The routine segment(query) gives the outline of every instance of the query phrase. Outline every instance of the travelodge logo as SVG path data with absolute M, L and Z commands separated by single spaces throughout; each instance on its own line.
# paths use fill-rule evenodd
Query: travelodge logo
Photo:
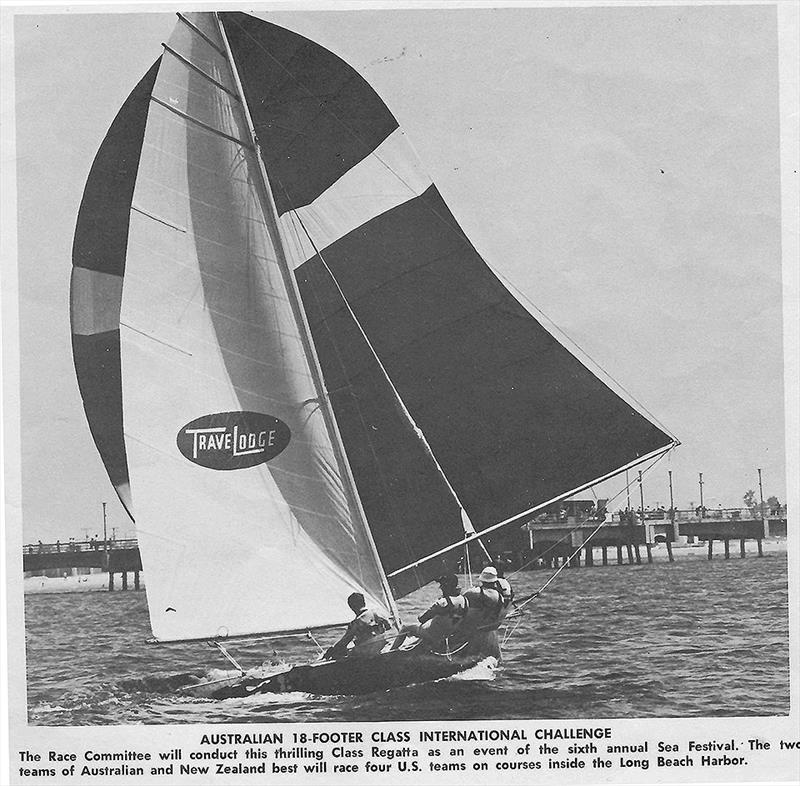
M 181 428 L 177 435 L 177 446 L 184 457 L 198 465 L 217 470 L 228 470 L 252 467 L 270 460 L 280 454 L 288 446 L 291 436 L 289 427 L 277 418 L 257 412 L 238 411 L 210 414 L 196 419 Z

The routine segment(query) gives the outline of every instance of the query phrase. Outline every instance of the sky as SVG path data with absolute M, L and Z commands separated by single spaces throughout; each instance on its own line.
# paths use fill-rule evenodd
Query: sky
M 683 443 L 645 477 L 645 505 L 669 504 L 667 471 L 672 471 L 677 507 L 698 504 L 697 472 L 704 472 L 706 505 L 737 507 L 763 470 L 765 496 L 786 496 L 782 319 L 778 70 L 775 8 L 767 6 L 544 8 L 521 9 L 282 12 L 261 14 L 332 49 L 365 76 L 394 113 L 460 224 L 483 257 Z M 71 358 L 68 301 L 72 238 L 80 199 L 94 154 L 126 95 L 159 54 L 175 22 L 172 14 L 75 13 L 20 15 L 15 20 L 16 148 L 22 485 L 21 504 L 25 543 L 91 535 L 102 527 L 102 501 L 108 502 L 108 522 L 118 536 L 135 532 L 106 477 L 85 423 Z M 596 489 L 597 496 L 612 496 L 623 488 L 619 479 Z

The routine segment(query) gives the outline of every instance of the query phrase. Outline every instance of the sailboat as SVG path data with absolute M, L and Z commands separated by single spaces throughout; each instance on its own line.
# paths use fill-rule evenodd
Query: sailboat
M 90 170 L 76 224 L 70 298 L 74 365 L 89 427 L 114 489 L 137 528 L 154 642 L 231 642 L 241 638 L 304 634 L 348 623 L 345 600 L 353 591 L 399 625 L 396 600 L 429 583 L 481 537 L 671 449 L 677 440 L 571 353 L 500 280 L 472 246 L 417 158 L 393 114 L 360 74 L 329 50 L 281 26 L 238 12 L 180 14 L 160 57 L 135 86 L 107 132 Z M 220 689 L 218 696 L 277 690 L 350 694 L 447 676 L 475 663 L 475 658 L 413 650 L 299 665 L 263 679 L 243 676 Z

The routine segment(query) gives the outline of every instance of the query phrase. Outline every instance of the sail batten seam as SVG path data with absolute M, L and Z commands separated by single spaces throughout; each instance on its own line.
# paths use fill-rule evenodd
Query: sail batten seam
M 177 15 L 178 19 L 182 22 L 207 43 L 217 52 L 224 57 L 227 57 L 226 53 L 222 47 L 196 26 L 186 17 L 182 14 L 178 12 Z
M 237 101 L 241 101 L 238 95 L 221 82 L 210 75 L 200 67 L 190 61 L 168 45 L 169 44 L 162 44 L 163 49 L 183 64 L 203 77 L 217 87 L 222 90 Z
M 160 99 L 155 96 L 151 95 L 150 100 L 166 109 L 173 114 L 199 126 L 205 130 L 211 133 L 226 139 L 242 147 L 252 151 L 254 149 L 252 144 L 245 142 L 202 121 L 172 106 L 168 103 Z
M 131 206 L 131 210 L 178 231 L 184 233 L 188 232 L 186 228 L 144 209 L 134 204 Z

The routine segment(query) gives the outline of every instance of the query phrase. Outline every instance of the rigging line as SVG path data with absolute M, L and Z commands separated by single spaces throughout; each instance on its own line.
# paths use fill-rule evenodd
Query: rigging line
M 215 647 L 243 676 L 245 674 L 245 670 L 229 652 L 225 648 L 218 640 L 211 640 L 206 643 L 211 647 Z
M 322 320 L 330 338 L 342 375 L 348 382 L 339 389 L 352 388 L 343 358 L 333 332 L 327 320 Z M 367 441 L 380 482 L 388 498 L 392 498 L 391 489 L 371 439 L 367 439 Z M 411 546 L 404 528 L 397 525 L 395 532 L 400 535 L 408 554 L 413 553 Z M 360 403 L 356 400 L 356 408 L 360 422 L 365 433 L 369 435 L 369 425 L 364 416 Z M 301 242 L 300 233 L 296 225 L 297 217 L 295 211 L 290 211 L 291 226 L 296 236 L 298 244 Z M 321 310 L 321 303 L 316 289 L 312 284 L 310 288 L 318 306 Z M 280 179 L 276 178 L 278 185 L 286 192 Z M 330 400 L 330 392 L 326 387 L 325 393 Z M 395 521 L 399 524 L 399 514 L 395 514 Z M 392 505 L 392 512 L 397 511 Z
M 406 417 L 418 439 L 422 444 L 426 452 L 436 467 L 448 490 L 459 507 L 462 523 L 465 533 L 471 535 L 476 533 L 469 516 L 441 466 L 424 434 L 407 408 L 376 350 L 358 319 L 332 271 L 305 225 L 302 219 L 298 214 L 297 219 L 317 255 L 334 284 L 338 293 L 346 307 L 348 313 L 373 356 L 385 380 L 388 384 L 394 396 L 402 414 Z M 477 538 L 479 544 L 487 557 L 491 562 L 491 556 L 481 540 Z
M 516 606 L 512 615 L 519 618 L 511 628 L 506 630 L 500 646 L 505 646 L 522 622 L 522 616 L 525 606 L 540 596 L 544 591 L 567 566 L 571 564 L 572 560 L 599 531 L 603 527 L 609 523 L 603 520 L 583 542 L 548 579 L 541 587 Z M 643 474 L 648 472 L 672 450 L 670 450 L 656 457 L 650 466 L 643 470 Z M 608 501 L 614 501 L 624 492 L 626 488 L 622 488 Z M 576 529 L 581 525 L 576 525 L 570 532 L 570 534 Z M 533 560 L 526 564 L 532 564 Z M 523 570 L 522 566 L 518 570 Z M 515 571 L 510 575 L 515 575 Z
M 564 535 L 557 540 L 548 548 L 540 554 L 536 556 L 536 558 L 524 563 L 518 568 L 509 574 L 513 576 L 520 572 L 541 558 L 546 556 L 556 548 L 560 544 L 572 535 L 575 531 L 583 526 L 589 519 L 591 515 L 587 515 L 584 519 L 578 522 Z M 624 488 L 613 497 L 607 500 L 607 504 L 621 494 Z M 594 489 L 594 485 L 590 489 L 593 495 L 597 499 Z
M 369 435 L 370 424 L 366 420 L 358 397 L 353 391 L 347 370 L 334 334 L 327 320 L 322 320 L 330 338 L 342 375 L 347 382 L 336 390 L 345 390 L 349 388 L 351 395 L 355 400 L 358 417 L 365 434 Z M 379 480 L 387 499 L 394 502 L 395 496 L 392 491 L 385 472 L 376 452 L 374 443 L 368 436 L 367 442 Z M 413 547 L 405 528 L 398 526 L 395 531 L 395 535 L 399 536 L 408 555 L 413 555 Z M 300 244 L 300 235 L 297 226 L 299 218 L 294 211 L 290 211 L 291 227 L 295 234 L 298 244 Z M 400 523 L 399 513 L 393 504 L 388 508 L 392 511 L 394 521 Z M 316 288 L 312 285 L 310 289 L 318 305 L 321 305 Z M 426 582 L 417 576 L 417 581 L 421 587 Z M 283 184 L 277 179 L 278 184 L 283 188 Z M 457 548 L 457 543 L 451 548 Z M 331 391 L 327 391 L 329 398 Z M 416 567 L 413 573 L 417 573 Z
M 503 274 L 490 265 L 486 263 L 492 272 L 527 305 L 543 317 L 548 323 L 612 382 L 621 390 L 669 436 L 679 445 L 679 441 L 674 435 L 645 405 L 634 396 L 632 392 L 615 379 L 608 371 L 584 349 L 562 328 L 511 281 Z
M 518 568 L 509 574 L 513 576 L 525 569 L 541 558 L 546 556 L 553 551 L 556 547 L 567 539 L 571 537 L 572 533 L 583 526 L 589 520 L 590 516 L 588 515 L 583 520 L 579 522 L 563 536 L 553 543 L 550 547 L 534 558 L 526 562 Z M 612 497 L 606 501 L 606 505 L 615 500 L 626 490 L 627 486 L 621 489 Z M 594 490 L 594 486 L 591 487 L 592 494 L 596 497 Z M 668 450 L 664 455 L 668 455 L 672 450 Z M 654 466 L 655 462 L 645 472 Z M 609 523 L 604 521 L 604 524 Z
M 171 343 L 161 339 L 155 336 L 122 321 L 119 322 L 120 326 L 124 327 L 157 343 L 161 344 L 185 355 L 189 357 L 193 356 L 191 352 Z
M 512 282 L 493 265 L 488 262 L 474 247 L 456 221 L 455 225 L 446 216 L 442 215 L 424 199 L 421 201 L 425 209 L 443 224 L 464 243 L 471 247 L 490 271 L 525 303 L 544 317 L 573 347 L 593 364 L 609 380 L 622 391 L 654 421 L 660 428 L 677 442 L 679 442 L 672 432 L 666 426 L 605 368 L 584 349 Z M 373 156 L 413 194 L 417 193 L 411 187 L 393 167 L 381 158 L 376 149 L 369 154 Z M 410 141 L 400 129 L 406 142 L 419 164 L 421 169 L 425 169 Z M 432 179 L 430 185 L 438 189 Z
M 602 476 L 591 480 L 575 488 L 565 491 L 550 499 L 542 502 L 481 530 L 480 535 L 485 537 L 488 533 L 516 522 L 525 517 L 550 505 L 580 492 L 593 485 L 609 480 L 626 470 L 650 460 L 656 456 L 674 448 L 674 442 L 666 446 L 657 449 L 641 457 L 637 457 L 626 465 L 618 468 Z M 392 572 L 388 577 L 392 577 L 408 569 L 415 567 L 448 551 L 459 545 L 471 542 L 479 536 L 475 535 L 466 537 L 442 549 Z
M 518 606 L 519 611 L 532 600 L 540 595 L 554 580 L 571 561 L 591 540 L 599 531 L 602 527 L 607 526 L 609 522 L 601 521 L 598 525 L 583 542 L 543 585 L 538 589 L 533 597 L 525 601 Z M 662 453 L 647 467 L 642 471 L 644 475 L 655 467 L 657 463 L 663 459 L 666 453 Z M 621 495 L 624 490 L 623 488 L 611 499 L 615 499 Z
M 326 649 L 322 647 L 316 638 L 312 634 L 311 630 L 307 631 L 307 636 L 318 648 L 321 655 L 324 655 Z

